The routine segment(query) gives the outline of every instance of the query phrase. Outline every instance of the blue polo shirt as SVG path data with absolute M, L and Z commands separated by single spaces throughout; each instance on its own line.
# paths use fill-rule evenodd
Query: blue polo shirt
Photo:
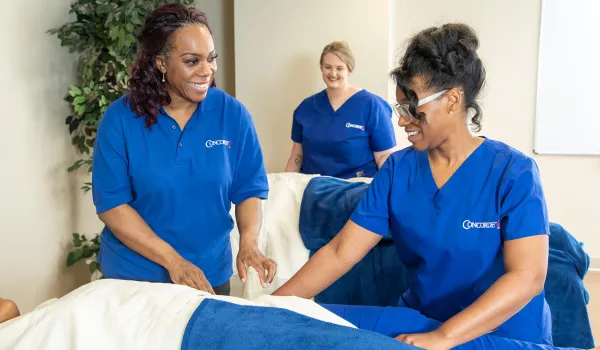
M 129 204 L 145 221 L 155 233 L 169 244 L 183 257 L 200 268 L 213 287 L 227 282 L 232 273 L 232 255 L 229 235 L 235 223 L 230 215 L 231 203 L 237 204 L 251 197 L 268 198 L 268 183 L 261 150 L 251 116 L 241 103 L 217 88 L 210 88 L 205 99 L 201 102 L 183 130 L 162 108 L 157 123 L 150 129 L 146 128 L 144 118 L 136 118 L 124 96 L 109 106 L 99 125 L 93 156 L 93 200 L 98 214 L 124 204 Z M 162 267 L 125 246 L 106 226 L 102 231 L 99 261 L 104 277 L 155 282 L 171 282 L 168 272 Z
M 334 111 L 325 90 L 305 99 L 294 111 L 291 137 L 294 142 L 302 144 L 303 158 L 301 172 L 307 174 L 317 174 L 342 178 L 365 177 L 373 177 L 377 171 L 377 165 L 372 153 L 390 149 L 397 145 L 392 123 L 392 110 L 388 103 L 381 98 L 363 89 L 349 98 L 338 110 Z
M 486 139 L 458 169 L 442 188 L 438 189 L 431 172 L 427 154 L 410 147 L 392 154 L 380 170 L 352 215 L 351 220 L 363 228 L 381 235 L 391 233 L 400 259 L 407 267 L 411 278 L 410 287 L 402 296 L 402 303 L 437 321 L 444 322 L 473 303 L 504 273 L 503 242 L 531 236 L 549 234 L 547 209 L 537 166 L 533 160 L 501 142 Z M 493 334 L 503 337 L 538 343 L 549 343 L 551 339 L 551 320 L 550 311 L 542 292 L 518 313 L 498 328 Z

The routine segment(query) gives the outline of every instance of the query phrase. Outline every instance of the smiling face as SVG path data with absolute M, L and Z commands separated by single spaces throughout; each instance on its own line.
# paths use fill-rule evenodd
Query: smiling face
M 157 67 L 165 76 L 165 83 L 171 99 L 179 99 L 194 103 L 198 103 L 205 98 L 209 87 L 217 70 L 216 55 L 213 39 L 208 29 L 202 25 L 193 24 L 184 27 L 176 31 L 170 39 L 170 49 L 165 57 L 159 55 L 156 60 Z
M 324 81 L 328 88 L 333 89 L 344 87 L 347 83 L 348 77 L 351 72 L 349 70 L 347 65 L 335 54 L 330 52 L 325 54 L 322 61 L 321 67 L 322 77 Z
M 452 89 L 447 92 L 440 95 L 439 97 L 416 108 L 416 112 L 424 114 L 425 120 L 413 119 L 401 116 L 397 124 L 407 132 L 408 139 L 416 150 L 422 151 L 435 148 L 444 142 L 456 127 L 456 123 L 462 122 L 457 115 L 453 117 L 452 115 L 456 109 L 456 105 L 460 98 L 456 93 L 456 89 Z M 424 83 L 424 79 L 417 77 L 412 80 L 410 89 L 416 93 L 418 99 L 422 100 L 440 91 L 428 89 Z M 399 105 L 408 104 L 408 101 L 402 89 L 396 87 L 396 99 Z

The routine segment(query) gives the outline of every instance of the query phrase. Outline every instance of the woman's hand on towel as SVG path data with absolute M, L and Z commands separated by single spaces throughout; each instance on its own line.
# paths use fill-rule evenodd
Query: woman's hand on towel
M 215 294 L 210 284 L 206 278 L 202 270 L 190 262 L 183 258 L 179 257 L 167 267 L 171 280 L 176 284 L 184 285 L 213 294 Z
M 245 283 L 247 275 L 247 271 L 248 267 L 253 267 L 258 273 L 261 285 L 264 288 L 268 286 L 272 282 L 277 270 L 277 263 L 273 260 L 266 257 L 261 253 L 256 245 L 252 245 L 241 245 L 237 258 L 237 265 L 238 273 L 242 283 Z
M 407 344 L 414 345 L 414 346 L 429 350 L 447 350 L 451 349 L 455 345 L 452 345 L 450 339 L 445 336 L 442 332 L 436 330 L 431 332 L 426 333 L 414 334 L 403 334 L 396 337 L 396 339 Z

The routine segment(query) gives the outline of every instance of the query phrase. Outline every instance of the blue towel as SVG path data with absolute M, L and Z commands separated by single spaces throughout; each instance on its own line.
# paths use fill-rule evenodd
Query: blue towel
M 555 346 L 589 349 L 595 347 L 587 311 L 589 296 L 583 285 L 583 279 L 589 267 L 589 258 L 582 246 L 573 236 L 558 224 L 550 223 L 550 250 L 548 272 L 545 288 L 546 296 L 553 318 L 553 340 Z M 408 287 L 410 278 L 405 267 L 398 258 L 395 248 L 388 236 L 343 277 L 314 298 L 316 302 L 327 304 L 362 305 L 386 306 L 396 305 L 400 296 Z M 311 256 L 334 237 L 348 220 L 369 184 L 352 182 L 328 177 L 315 177 L 307 184 L 301 204 L 299 228 L 302 239 Z
M 383 349 L 413 350 L 418 348 L 400 342 L 390 337 L 378 333 L 341 326 L 318 320 L 287 310 L 278 308 L 250 306 L 244 306 L 213 299 L 205 299 L 198 307 L 192 315 L 185 329 L 180 350 L 217 349 L 221 350 L 260 349 L 296 350 L 301 349 Z
M 408 287 L 408 273 L 406 267 L 399 260 L 391 236 L 387 236 L 357 264 L 345 275 L 335 282 L 328 288 L 315 297 L 317 303 L 331 304 L 386 306 L 397 304 L 401 295 Z M 311 256 L 320 248 L 328 243 L 342 228 L 349 219 L 367 186 L 364 182 L 350 182 L 330 177 L 317 177 L 308 182 L 302 199 L 299 222 L 299 230 L 302 239 Z
M 323 305 L 326 309 L 343 318 L 362 329 L 376 332 L 393 337 L 399 334 L 406 334 L 425 333 L 430 332 L 440 327 L 441 322 L 426 317 L 413 309 L 405 307 L 379 307 L 367 306 Z M 487 334 L 453 348 L 453 350 L 486 350 L 490 349 L 503 350 L 584 350 L 580 348 L 566 348 L 549 345 L 538 344 L 506 338 L 499 337 L 491 334 Z
M 548 271 L 545 286 L 546 298 L 551 310 L 553 322 L 553 345 L 562 347 L 573 346 L 586 349 L 594 348 L 594 341 L 588 315 L 587 306 L 589 299 L 589 295 L 585 288 L 583 280 L 589 268 L 590 259 L 583 249 L 583 244 L 579 243 L 575 238 L 560 225 L 550 222 L 550 246 Z

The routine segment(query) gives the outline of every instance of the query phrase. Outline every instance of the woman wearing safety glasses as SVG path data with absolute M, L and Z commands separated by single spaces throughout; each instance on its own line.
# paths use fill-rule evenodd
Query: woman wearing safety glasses
M 400 258 L 407 267 L 411 278 L 410 287 L 402 296 L 397 307 L 323 305 L 328 309 L 360 327 L 386 334 L 404 342 L 428 349 L 447 349 L 468 343 L 464 348 L 520 348 L 515 340 L 538 344 L 551 344 L 551 315 L 543 293 L 548 259 L 548 216 L 538 169 L 533 160 L 502 142 L 474 136 L 469 129 L 469 123 L 477 131 L 481 126 L 481 110 L 476 101 L 485 80 L 485 69 L 476 52 L 480 43 L 471 28 L 462 24 L 448 24 L 438 28 L 429 28 L 413 37 L 399 66 L 391 74 L 397 84 L 396 95 L 398 104 L 395 109 L 412 145 L 391 155 L 378 173 L 348 222 L 332 241 L 316 253 L 298 273 L 277 291 L 274 295 L 293 295 L 310 298 L 324 290 L 364 257 L 390 231 Z

